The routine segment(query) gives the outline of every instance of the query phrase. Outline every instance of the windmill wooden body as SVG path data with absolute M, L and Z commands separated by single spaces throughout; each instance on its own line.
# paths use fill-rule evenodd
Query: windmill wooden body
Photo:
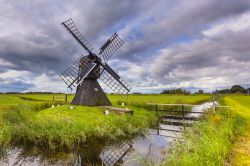
M 60 74 L 60 76 L 70 89 L 76 88 L 76 94 L 71 104 L 92 106 L 105 105 L 111 105 L 111 103 L 102 89 L 97 80 L 100 80 L 116 93 L 128 93 L 131 89 L 111 67 L 106 63 L 111 57 L 123 44 L 123 42 L 115 32 L 103 45 L 100 49 L 99 53 L 95 54 L 93 51 L 93 47 L 85 38 L 79 31 L 75 25 L 72 19 L 71 19 L 61 23 L 66 29 L 84 48 L 88 53 L 88 55 L 79 57 L 73 64 Z

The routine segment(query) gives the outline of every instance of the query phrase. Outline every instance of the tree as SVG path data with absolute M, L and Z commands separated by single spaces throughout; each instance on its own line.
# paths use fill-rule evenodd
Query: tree
M 190 94 L 190 91 L 184 89 L 178 88 L 176 89 L 172 89 L 164 90 L 160 93 L 163 94 Z
M 243 87 L 239 85 L 233 85 L 230 90 L 231 90 L 231 93 L 247 93 L 247 90 Z
M 143 93 L 137 92 L 135 92 L 131 94 L 140 95 Z
M 217 91 L 217 93 L 222 94 L 229 94 L 232 93 L 230 94 L 237 93 L 244 93 L 244 94 L 248 93 L 248 90 L 243 87 L 239 85 L 234 85 L 229 89 L 222 89 Z
M 205 92 L 201 89 L 199 90 L 198 91 L 199 94 L 203 94 Z

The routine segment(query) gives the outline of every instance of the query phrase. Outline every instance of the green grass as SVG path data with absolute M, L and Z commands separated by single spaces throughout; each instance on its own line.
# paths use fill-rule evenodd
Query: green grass
M 194 104 L 198 104 L 211 99 L 211 95 L 172 95 L 157 94 L 153 95 L 128 95 L 128 97 L 125 95 L 108 95 L 109 99 L 115 104 L 118 104 L 123 101 L 129 105 L 144 105 L 147 103 L 177 103 Z
M 65 101 L 65 94 L 18 94 L 18 96 L 23 97 L 25 97 L 27 99 L 32 99 L 46 101 L 53 101 L 53 99 L 54 97 L 54 100 L 59 101 Z M 69 102 L 70 101 L 72 100 L 74 95 L 68 95 Z
M 216 113 L 212 113 L 205 118 L 199 122 L 190 130 L 185 133 L 184 137 L 184 141 L 178 141 L 177 143 L 166 157 L 165 162 L 161 165 L 191 165 L 189 166 L 198 165 L 205 165 L 209 166 L 213 165 L 217 166 L 218 165 L 224 165 L 224 162 L 231 148 L 233 139 L 236 133 L 237 128 L 241 123 L 241 119 L 236 113 L 229 109 L 221 109 L 216 111 Z
M 250 158 L 249 150 L 250 144 L 250 96 L 242 96 L 230 95 L 222 98 L 220 102 L 231 107 L 226 109 L 225 108 L 217 110 L 216 112 L 211 112 L 208 116 L 203 118 L 202 120 L 196 123 L 192 129 L 187 131 L 184 135 L 184 141 L 177 141 L 176 145 L 171 149 L 167 155 L 165 160 L 162 165 L 208 165 L 225 165 L 225 163 L 232 165 L 250 165 L 249 157 Z M 243 132 L 243 140 L 241 136 Z
M 161 95 L 157 94 L 153 95 L 152 94 L 148 95 L 134 95 L 130 94 L 127 96 L 128 95 L 124 95 L 110 94 L 112 95 L 108 95 L 108 97 L 114 106 L 115 105 L 121 105 L 122 101 L 128 105 L 139 106 L 143 106 L 144 108 L 147 103 L 176 103 L 195 104 L 199 104 L 201 103 L 212 99 L 212 95 Z M 20 96 L 32 99 L 48 101 L 52 101 L 53 100 L 53 96 L 56 101 L 65 101 L 65 94 L 21 94 L 23 95 L 18 95 Z M 68 95 L 68 101 L 70 101 L 73 99 L 74 95 Z
M 99 140 L 117 140 L 125 138 L 130 138 L 139 134 L 145 133 L 150 125 L 156 121 L 156 117 L 154 113 L 140 109 L 134 108 L 134 115 L 121 115 L 111 114 L 107 116 L 102 113 L 104 112 L 100 108 L 94 107 L 74 106 L 74 110 L 71 110 L 69 105 L 57 106 L 54 108 L 43 109 L 50 106 L 50 105 L 44 103 L 35 105 L 14 106 L 1 111 L 1 127 L 6 126 L 7 128 L 3 130 L 0 130 L 0 143 L 5 144 L 11 143 L 18 144 L 31 144 L 48 148 L 52 150 L 57 148 L 64 149 L 70 149 L 81 143 L 88 141 Z
M 237 112 L 238 115 L 242 117 L 242 118 L 245 122 L 245 126 L 239 126 L 238 130 L 242 131 L 241 132 L 239 137 L 234 141 L 234 145 L 232 150 L 231 153 L 228 158 L 228 162 L 232 165 L 250 165 L 250 96 L 229 96 L 225 97 L 225 103 L 228 105 Z
M 0 106 L 16 105 L 24 104 L 28 102 L 29 103 L 30 103 L 29 101 L 25 101 L 19 98 L 15 95 L 5 94 L 0 94 Z

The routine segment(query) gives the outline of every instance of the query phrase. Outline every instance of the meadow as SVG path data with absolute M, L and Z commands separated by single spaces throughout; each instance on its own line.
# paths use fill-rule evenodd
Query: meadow
M 21 99 L 15 95 L 5 94 L 0 94 L 0 107 L 3 106 L 14 105 L 18 105 L 30 103 L 30 101 L 26 101 Z
M 139 95 L 133 94 L 125 95 L 113 94 L 109 94 L 108 97 L 112 104 L 115 105 L 119 105 L 123 102 L 127 105 L 141 106 L 146 104 L 147 103 L 176 103 L 195 104 L 199 104 L 212 99 L 212 95 L 168 95 L 160 94 L 162 95 L 156 94 L 147 94 Z M 32 100 L 32 99 L 36 100 L 47 101 L 54 101 L 52 100 L 59 101 L 65 101 L 66 96 L 64 95 L 66 94 L 20 94 L 16 95 L 12 95 L 17 97 L 23 97 L 23 99 Z M 69 102 L 73 99 L 74 95 L 72 94 L 68 94 L 70 95 L 67 95 L 68 102 Z

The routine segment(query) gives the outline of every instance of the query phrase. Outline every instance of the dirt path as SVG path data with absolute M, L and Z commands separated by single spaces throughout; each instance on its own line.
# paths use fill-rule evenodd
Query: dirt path
M 231 152 L 230 153 L 228 160 L 228 165 L 232 165 L 249 166 L 250 164 L 250 101 L 249 99 L 249 103 L 244 102 L 246 103 L 240 101 L 239 99 L 237 100 L 232 98 L 226 97 L 225 100 L 226 103 L 241 116 L 244 120 L 246 125 L 243 130 L 242 134 L 236 139 Z

